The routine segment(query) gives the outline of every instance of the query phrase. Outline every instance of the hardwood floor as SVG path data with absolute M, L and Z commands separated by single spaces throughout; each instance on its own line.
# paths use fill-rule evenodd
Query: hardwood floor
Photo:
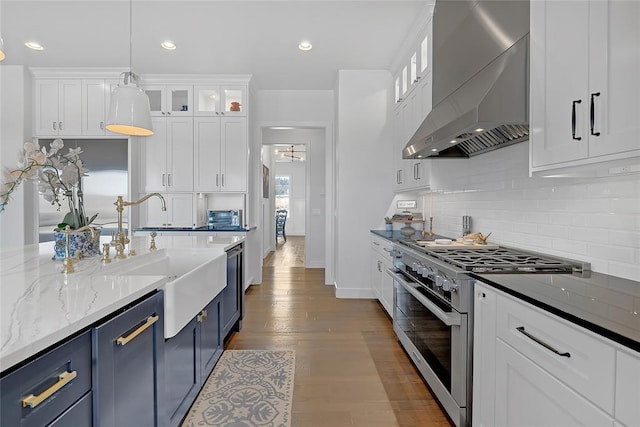
M 352 426 L 383 427 L 409 427 L 452 426 L 395 338 L 391 322 L 381 305 L 376 300 L 358 299 L 337 299 L 333 288 L 324 284 L 324 269 L 308 269 L 298 265 L 301 258 L 304 263 L 304 237 L 288 237 L 288 241 L 273 254 L 263 268 L 263 284 L 251 286 L 247 291 L 245 317 L 242 330 L 232 336 L 226 347 L 233 349 L 291 349 L 296 351 L 296 371 L 293 402 L 292 427 Z
M 305 236 L 287 236 L 287 240 L 286 243 L 282 237 L 278 237 L 276 248 L 276 250 L 269 253 L 263 261 L 263 267 L 305 267 L 305 254 L 304 250 L 305 242 Z

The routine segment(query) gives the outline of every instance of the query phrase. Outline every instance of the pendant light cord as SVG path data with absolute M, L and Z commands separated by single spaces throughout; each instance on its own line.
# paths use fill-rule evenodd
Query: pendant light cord
M 129 22 L 129 39 L 130 37 L 129 46 L 129 63 L 130 73 L 132 73 L 132 6 L 133 0 L 130 0 Z

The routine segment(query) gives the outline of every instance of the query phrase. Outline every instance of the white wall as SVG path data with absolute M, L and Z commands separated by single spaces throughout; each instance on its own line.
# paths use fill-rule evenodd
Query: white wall
M 337 97 L 336 167 L 337 181 L 336 255 L 338 260 L 336 270 L 336 296 L 347 298 L 373 297 L 369 271 L 370 257 L 369 246 L 370 232 L 384 216 L 390 200 L 393 196 L 392 188 L 393 164 L 391 160 L 390 126 L 388 122 L 390 117 L 387 107 L 391 104 L 392 77 L 388 71 L 378 70 L 340 70 L 339 75 Z
M 308 148 L 310 159 L 325 159 L 315 167 L 314 160 L 310 160 L 309 185 L 317 185 L 318 190 L 312 190 L 309 210 L 319 209 L 319 214 L 312 217 L 307 223 L 306 241 L 311 244 L 306 246 L 307 267 L 325 267 L 325 283 L 333 283 L 333 265 L 330 258 L 331 251 L 325 244 L 332 230 L 332 219 L 328 214 L 332 209 L 332 197 L 333 175 L 325 173 L 324 167 L 332 167 L 333 145 L 334 96 L 333 91 L 325 90 L 296 91 L 292 90 L 278 91 L 266 90 L 256 92 L 255 97 L 259 106 L 252 102 L 252 120 L 255 134 L 260 136 L 251 140 L 251 150 L 259 153 L 263 139 L 263 129 L 272 126 L 293 126 L 301 129 L 295 132 L 311 132 L 315 129 L 320 134 L 310 134 Z M 253 182 L 253 195 L 252 202 L 257 206 L 262 206 L 262 179 L 261 174 Z M 251 168 L 262 171 L 262 165 L 255 155 Z M 272 176 L 274 169 L 270 167 Z
M 0 70 L 0 166 L 12 168 L 17 166 L 19 152 L 22 148 L 25 141 L 31 141 L 31 134 L 32 86 L 30 74 L 23 66 L 17 66 L 1 65 Z M 9 202 L 4 212 L 0 213 L 0 247 L 16 247 L 37 242 L 37 226 L 38 222 L 37 197 L 34 184 L 30 182 L 23 182 L 19 188 L 13 192 Z
M 440 159 L 431 161 L 431 186 L 434 191 L 433 200 L 434 232 L 455 238 L 462 234 L 462 215 L 471 215 L 473 230 L 486 234 L 492 232 L 490 240 L 499 244 L 590 262 L 593 271 L 640 281 L 640 175 L 594 178 L 545 178 L 528 176 L 528 141 L 468 159 Z
M 302 162 L 297 161 L 293 162 L 275 162 L 274 178 L 280 175 L 285 175 L 290 177 L 289 201 L 289 210 L 286 222 L 286 234 L 301 236 L 305 235 L 306 200 L 306 170 L 307 162 Z

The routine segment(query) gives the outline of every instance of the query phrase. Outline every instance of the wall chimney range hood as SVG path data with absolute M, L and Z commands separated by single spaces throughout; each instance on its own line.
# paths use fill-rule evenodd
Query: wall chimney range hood
M 528 93 L 529 23 L 529 0 L 436 0 L 433 21 L 433 108 L 402 152 L 404 159 L 470 157 L 526 140 L 529 133 Z

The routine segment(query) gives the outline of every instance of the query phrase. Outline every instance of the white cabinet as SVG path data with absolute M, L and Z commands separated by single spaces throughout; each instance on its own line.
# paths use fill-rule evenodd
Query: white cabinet
M 141 226 L 146 227 L 190 227 L 194 226 L 194 203 L 193 194 L 189 193 L 162 193 L 166 203 L 167 211 L 162 211 L 160 199 L 155 197 L 150 198 L 145 202 L 146 214 L 143 218 Z
M 371 283 L 374 294 L 385 309 L 390 317 L 393 317 L 393 279 L 385 271 L 393 267 L 393 261 L 391 255 L 391 251 L 394 245 L 388 240 L 372 235 L 371 266 Z
M 619 420 L 627 426 L 636 426 L 640 425 L 640 355 L 637 353 L 633 354 L 630 352 L 618 350 L 616 361 L 616 391 L 615 418 Z
M 106 125 L 110 102 L 111 94 L 118 84 L 118 79 L 82 79 L 82 135 L 92 136 L 117 135 L 106 130 Z
M 560 426 L 613 426 L 616 421 L 623 425 L 637 425 L 640 421 L 640 355 L 621 345 L 482 283 L 475 282 L 473 419 L 473 426 Z
M 144 90 L 149 99 L 151 115 L 164 117 L 168 116 L 172 117 L 179 116 L 193 116 L 193 86 L 189 85 L 145 85 Z
M 495 425 L 500 426 L 591 426 L 596 427 L 613 426 L 613 419 L 575 391 L 569 388 L 535 363 L 500 340 L 496 340 L 495 360 L 496 366 L 496 392 L 495 396 L 496 404 Z
M 408 65 L 402 67 L 394 82 L 395 102 L 392 107 L 393 143 L 393 155 L 395 167 L 394 190 L 398 192 L 429 187 L 429 160 L 402 160 L 402 151 L 432 109 L 432 81 L 430 61 L 431 55 L 431 20 L 422 33 L 416 48 L 411 55 Z
M 139 138 L 141 153 L 141 168 L 145 171 L 143 175 L 144 181 L 142 188 L 144 192 L 164 191 L 171 192 L 193 192 L 193 117 L 152 117 L 152 124 L 154 132 L 152 136 Z
M 247 116 L 247 96 L 246 98 L 247 87 L 242 85 L 226 86 L 204 85 L 196 85 L 194 88 L 194 116 Z
M 640 85 L 640 2 L 591 0 L 582 2 L 566 1 L 531 1 L 531 67 L 530 84 L 531 104 L 530 125 L 531 168 L 533 172 L 569 166 L 576 166 L 640 156 L 638 136 L 640 129 L 640 105 L 638 98 Z
M 81 115 L 82 103 L 82 83 L 80 79 L 63 80 L 59 79 L 36 79 L 35 84 L 35 97 L 34 132 L 35 136 L 52 136 L 81 135 L 82 123 Z
M 247 122 L 246 117 L 195 117 L 194 122 L 194 191 L 201 192 L 247 192 L 248 155 Z
M 473 396 L 472 425 L 478 427 L 495 427 L 495 376 L 496 372 L 495 361 L 496 319 L 497 294 L 476 281 L 474 311 L 473 364 Z

